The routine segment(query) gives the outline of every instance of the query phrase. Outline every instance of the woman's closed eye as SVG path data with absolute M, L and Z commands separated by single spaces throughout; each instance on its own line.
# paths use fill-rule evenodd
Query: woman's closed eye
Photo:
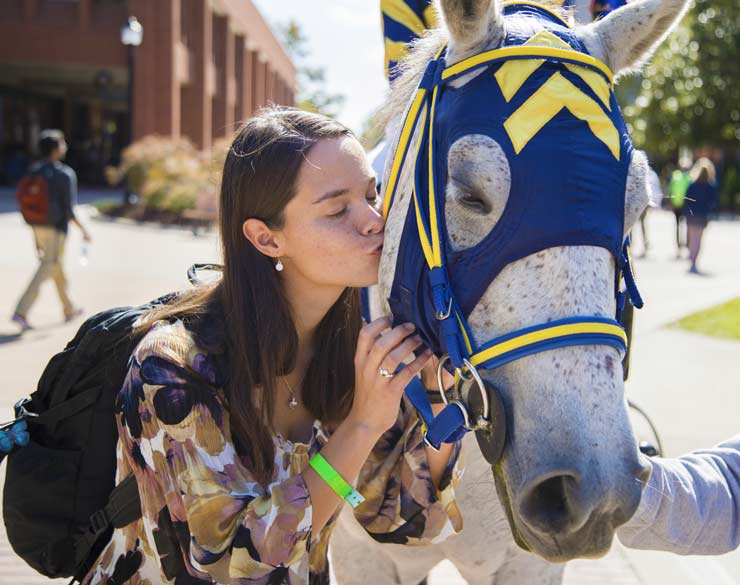
M 342 208 L 335 212 L 328 215 L 329 218 L 333 218 L 335 219 L 340 218 L 346 214 L 347 210 L 348 209 L 346 205 L 342 207 Z

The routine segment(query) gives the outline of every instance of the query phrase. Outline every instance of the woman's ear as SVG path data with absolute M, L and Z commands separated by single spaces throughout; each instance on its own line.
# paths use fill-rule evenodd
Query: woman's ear
M 273 258 L 280 258 L 283 254 L 283 247 L 281 239 L 278 234 L 269 228 L 262 220 L 254 218 L 248 218 L 242 225 L 242 231 L 245 237 L 258 251 L 267 256 Z

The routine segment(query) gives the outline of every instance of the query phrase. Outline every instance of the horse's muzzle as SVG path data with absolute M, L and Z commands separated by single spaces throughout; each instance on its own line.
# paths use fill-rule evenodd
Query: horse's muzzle
M 649 476 L 649 469 L 639 464 L 633 484 L 606 494 L 597 482 L 585 480 L 576 473 L 568 471 L 550 473 L 533 480 L 520 491 L 521 495 L 514 504 L 512 521 L 529 549 L 552 562 L 561 562 L 576 558 L 591 558 L 601 556 L 609 551 L 616 528 L 626 522 L 635 512 L 639 504 L 642 486 Z

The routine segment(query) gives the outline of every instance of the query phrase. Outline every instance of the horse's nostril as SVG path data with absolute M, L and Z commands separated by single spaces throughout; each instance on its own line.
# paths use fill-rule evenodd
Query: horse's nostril
M 642 484 L 646 485 L 650 477 L 652 470 L 652 466 L 645 464 L 641 464 L 641 468 L 638 474 L 639 479 Z
M 584 507 L 579 504 L 577 494 L 579 482 L 577 478 L 572 475 L 566 474 L 548 478 L 533 486 L 521 501 L 520 512 L 522 518 L 529 527 L 537 531 L 550 534 L 555 533 L 565 534 L 576 531 L 586 522 L 591 512 L 591 506 Z

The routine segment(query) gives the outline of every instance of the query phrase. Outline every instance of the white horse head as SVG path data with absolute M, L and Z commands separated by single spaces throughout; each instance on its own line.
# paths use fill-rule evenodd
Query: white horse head
M 640 459 L 626 410 L 620 355 L 616 349 L 599 344 L 551 349 L 480 373 L 499 390 L 507 415 L 508 439 L 502 460 L 493 468 L 498 491 L 515 538 L 520 545 L 552 561 L 603 554 L 609 549 L 616 528 L 630 518 L 636 509 L 647 472 Z M 528 327 L 570 317 L 587 315 L 607 318 L 615 316 L 615 259 L 607 249 L 595 246 L 573 245 L 545 248 L 508 264 L 491 282 L 467 318 L 475 339 L 487 340 Z M 452 142 L 446 155 L 447 176 L 443 191 L 448 251 L 463 251 L 479 244 L 497 225 L 508 206 L 514 168 L 501 144 L 469 122 Z M 397 126 L 410 102 L 426 66 L 445 42 L 447 66 L 501 45 L 506 33 L 506 20 L 499 0 L 441 0 L 437 5 L 445 24 L 419 42 L 406 64 L 406 71 L 395 84 L 390 105 Z M 606 64 L 616 76 L 639 66 L 685 12 L 687 0 L 637 0 L 600 21 L 574 30 L 591 55 Z M 401 170 L 396 197 L 386 225 L 386 242 L 380 268 L 379 297 L 387 300 L 394 280 L 400 238 L 409 208 L 413 179 L 413 160 Z M 624 237 L 648 204 L 647 163 L 644 153 L 634 151 L 629 162 L 624 199 Z M 468 84 L 488 69 L 483 67 L 452 82 L 456 92 L 465 92 Z M 400 129 L 391 143 L 383 184 L 387 183 Z M 419 137 L 418 127 L 410 149 Z

